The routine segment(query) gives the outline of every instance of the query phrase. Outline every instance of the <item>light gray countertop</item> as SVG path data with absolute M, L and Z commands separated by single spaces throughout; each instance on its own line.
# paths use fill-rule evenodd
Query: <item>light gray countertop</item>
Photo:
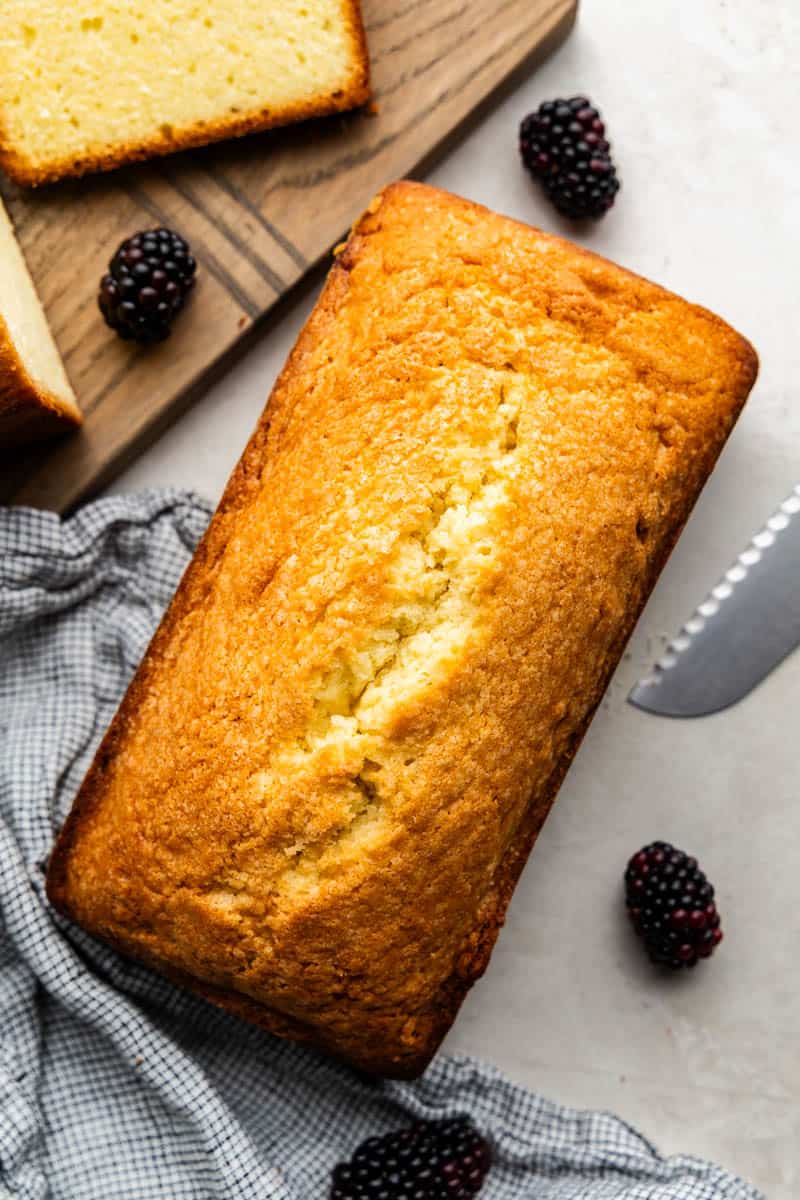
M 789 660 L 747 700 L 724 714 L 687 724 L 650 717 L 625 704 L 627 690 L 775 506 L 800 479 L 800 333 L 798 329 L 800 176 L 797 123 L 800 82 L 800 7 L 795 0 L 585 0 L 577 29 L 562 49 L 532 76 L 429 176 L 431 181 L 534 224 L 570 234 L 519 168 L 516 146 L 518 120 L 543 99 L 584 90 L 599 104 L 607 121 L 624 185 L 615 208 L 602 224 L 578 236 L 590 247 L 718 311 L 751 338 L 762 356 L 761 376 L 749 404 L 641 622 L 523 876 L 488 974 L 472 991 L 446 1047 L 491 1059 L 513 1077 L 569 1105 L 611 1108 L 647 1133 L 664 1151 L 702 1154 L 746 1175 L 774 1200 L 795 1200 L 800 1191 L 800 778 L 797 767 L 800 654 Z M 117 491 L 173 483 L 218 497 L 314 297 L 308 294 L 114 486 Z M 667 981 L 653 973 L 627 928 L 621 905 L 621 876 L 628 853 L 655 838 L 669 839 L 697 854 L 717 888 L 727 938 L 711 963 Z

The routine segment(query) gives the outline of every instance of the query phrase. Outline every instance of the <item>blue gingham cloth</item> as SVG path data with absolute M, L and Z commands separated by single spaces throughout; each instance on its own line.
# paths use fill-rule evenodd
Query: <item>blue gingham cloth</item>
M 493 1143 L 496 1163 L 482 1194 L 488 1200 L 715 1200 L 759 1200 L 755 1189 L 712 1166 L 690 1158 L 663 1159 L 644 1137 L 609 1114 L 568 1110 L 512 1084 L 486 1064 L 441 1055 L 416 1084 L 372 1083 L 310 1051 L 287 1045 L 193 997 L 89 938 L 50 911 L 44 892 L 44 870 L 53 839 L 108 722 L 209 517 L 209 505 L 183 492 L 156 492 L 97 502 L 67 521 L 28 509 L 0 510 L 0 1197 L 46 1200 L 324 1200 L 330 1169 L 365 1137 L 423 1118 L 468 1113 Z

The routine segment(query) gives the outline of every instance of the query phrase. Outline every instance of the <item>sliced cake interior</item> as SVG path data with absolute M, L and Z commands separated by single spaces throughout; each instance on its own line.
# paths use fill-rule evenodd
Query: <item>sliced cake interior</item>
M 60 425 L 80 423 L 81 415 L 58 350 L 6 210 L 0 201 L 0 442 L 19 441 L 38 433 L 51 431 Z
M 65 4 L 57 0 L 5 0 L 0 27 L 0 160 L 13 177 L 24 183 L 37 183 L 294 121 L 354 107 L 369 98 L 368 63 L 358 0 L 94 0 Z

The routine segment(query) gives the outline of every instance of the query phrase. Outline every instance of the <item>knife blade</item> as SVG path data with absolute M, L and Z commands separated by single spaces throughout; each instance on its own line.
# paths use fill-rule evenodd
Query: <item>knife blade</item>
M 649 713 L 673 717 L 694 717 L 714 714 L 736 703 L 752 690 L 800 644 L 800 488 L 799 484 L 759 531 L 672 641 L 651 671 L 629 694 L 628 702 Z

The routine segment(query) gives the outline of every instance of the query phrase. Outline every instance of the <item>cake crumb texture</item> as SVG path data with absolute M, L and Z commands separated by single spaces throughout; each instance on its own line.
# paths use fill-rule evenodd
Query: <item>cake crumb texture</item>
M 358 0 L 175 0 L 18 0 L 6 0 L 0 26 L 0 164 L 21 184 L 37 184 L 307 118 L 352 108 L 365 102 L 370 95 L 367 51 Z
M 82 421 L 76 400 L 5 207 L 0 199 L 0 449 L 16 446 L 74 428 Z
M 312 1043 L 375 1073 L 410 1077 L 424 1068 L 488 957 L 519 873 L 632 627 L 755 378 L 756 358 L 748 343 L 716 317 L 574 246 L 427 186 L 401 182 L 386 189 L 363 216 L 335 264 L 193 563 L 94 762 L 58 844 L 48 875 L 51 900 L 86 928 L 222 1005 L 282 1035 Z

